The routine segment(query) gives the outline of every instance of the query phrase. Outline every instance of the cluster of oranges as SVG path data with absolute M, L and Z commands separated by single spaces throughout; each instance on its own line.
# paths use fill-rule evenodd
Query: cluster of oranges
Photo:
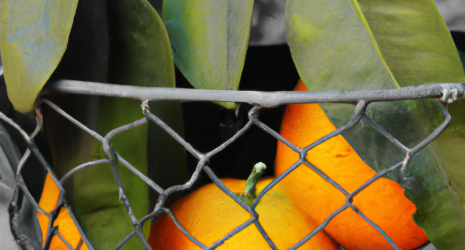
M 279 249 L 288 249 L 304 238 L 320 225 L 334 212 L 347 202 L 347 197 L 335 187 L 306 166 L 299 166 L 264 195 L 256 207 L 260 223 L 269 237 Z M 404 196 L 403 189 L 395 182 L 385 178 L 380 178 L 354 196 L 351 203 L 387 234 L 400 249 L 414 249 L 426 243 L 428 239 L 422 229 L 414 223 L 412 216 L 416 210 L 415 205 Z M 253 217 L 214 184 L 208 184 L 172 204 L 171 210 L 185 229 L 205 246 L 210 246 L 236 228 Z M 310 150 L 306 159 L 349 193 L 354 191 L 376 174 L 362 159 L 342 135 L 338 135 Z M 367 249 L 393 249 L 386 238 L 367 222 L 351 208 L 347 208 L 332 219 L 325 228 L 302 245 L 299 249 L 339 249 L 338 243 L 348 250 Z M 303 148 L 336 129 L 323 110 L 318 104 L 296 104 L 287 106 L 281 129 L 281 135 L 294 145 Z M 174 223 L 168 215 L 164 215 L 152 225 L 149 242 L 153 249 L 199 249 Z M 218 249 L 269 249 L 270 247 L 255 225 L 251 224 L 247 227 L 224 242 Z M 299 160 L 299 155 L 279 141 L 274 171 L 278 177 Z M 245 180 L 222 179 L 223 183 L 233 192 L 242 194 L 246 184 Z M 264 178 L 256 184 L 257 193 L 264 189 L 273 179 Z M 304 84 L 300 81 L 295 91 L 306 91 Z

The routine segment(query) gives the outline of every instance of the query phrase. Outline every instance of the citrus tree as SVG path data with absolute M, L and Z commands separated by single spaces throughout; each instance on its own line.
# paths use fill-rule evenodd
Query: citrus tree
M 59 78 L 139 86 L 176 87 L 175 65 L 193 87 L 203 89 L 238 90 L 248 46 L 253 0 L 200 0 L 196 1 L 176 0 L 157 1 L 137 0 L 89 1 L 85 0 L 5 0 L 0 3 L 0 46 L 8 97 L 17 112 L 28 113 L 40 104 L 35 101 L 46 84 Z M 448 30 L 432 0 L 333 0 L 288 0 L 286 6 L 286 21 L 287 42 L 298 72 L 308 90 L 328 90 L 389 89 L 433 83 L 459 83 L 465 81 L 461 60 Z M 461 173 L 462 162 L 461 153 L 465 150 L 464 117 L 464 100 L 448 105 L 453 121 L 439 138 L 413 156 L 404 175 L 394 172 L 387 176 L 402 186 L 406 195 L 416 206 L 414 220 L 438 249 L 460 249 L 465 243 L 465 178 Z M 121 194 L 114 187 L 114 176 L 110 168 L 90 168 L 76 174 L 65 185 L 67 200 L 97 250 L 112 248 L 133 230 L 133 223 L 118 198 Z M 149 123 L 114 139 L 111 144 L 143 173 L 147 174 L 164 188 L 185 182 L 188 178 L 185 150 L 173 141 L 158 127 Z M 420 100 L 371 104 L 366 111 L 373 120 L 406 146 L 416 145 L 443 121 L 441 113 L 432 100 Z M 90 137 L 47 108 L 43 107 L 46 134 L 51 151 L 51 166 L 60 178 L 77 165 L 105 157 L 100 142 Z M 49 95 L 50 99 L 87 126 L 102 134 L 138 119 L 141 115 L 130 111 L 140 106 L 139 101 L 101 97 L 63 95 Z M 376 171 L 381 171 L 402 160 L 405 155 L 395 150 L 393 144 L 361 121 L 355 129 L 346 131 L 345 136 L 370 167 Z M 147 214 L 150 200 L 148 187 L 122 167 L 118 166 L 134 218 L 138 219 Z M 149 103 L 151 111 L 180 133 L 183 133 L 181 105 L 177 102 L 162 101 Z M 321 105 L 338 128 L 353 114 L 353 104 L 325 104 Z M 135 249 L 144 247 L 134 237 L 125 247 Z M 217 103 L 226 109 L 238 108 L 235 103 Z M 148 233 L 148 225 L 143 232 Z

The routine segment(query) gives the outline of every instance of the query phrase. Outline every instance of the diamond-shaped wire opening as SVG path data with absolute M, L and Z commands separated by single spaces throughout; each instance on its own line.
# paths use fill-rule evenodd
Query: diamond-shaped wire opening
M 254 120 L 254 123 L 271 134 L 273 136 L 282 142 L 294 151 L 300 155 L 300 159 L 295 163 L 276 179 L 274 183 L 271 183 L 274 185 L 300 166 L 303 163 L 318 174 L 321 177 L 338 189 L 342 193 L 346 196 L 348 195 L 348 192 L 346 191 L 335 182 L 332 180 L 320 170 L 311 164 L 306 160 L 307 152 L 313 148 L 330 139 L 339 134 L 344 130 L 351 126 L 358 121 L 363 113 L 359 111 L 350 119 L 348 123 L 342 127 L 334 131 L 320 139 L 312 143 L 303 149 L 298 148 L 280 135 L 274 131 L 270 129 L 264 124 L 257 119 Z M 318 227 L 306 237 L 293 246 L 292 249 L 299 247 L 311 238 L 325 227 L 334 216 L 348 207 L 347 204 L 345 204 L 328 218 L 323 224 Z M 364 106 L 360 106 L 359 110 L 363 110 Z
M 253 123 L 250 121 L 232 137 L 213 150 L 205 154 L 200 153 L 194 149 L 183 139 L 173 131 L 170 131 L 160 119 L 154 115 L 149 110 L 145 110 L 146 114 L 148 118 L 164 128 L 169 133 L 180 143 L 193 155 L 200 160 L 196 170 L 194 176 L 198 175 L 198 171 L 204 170 L 216 186 L 220 188 L 223 192 L 234 200 L 238 204 L 247 211 L 249 212 L 252 218 L 236 228 L 222 238 L 217 240 L 216 242 L 209 247 L 207 247 L 190 234 L 189 234 L 181 224 L 171 212 L 170 216 L 179 229 L 185 233 L 188 238 L 200 247 L 204 249 L 213 249 L 224 243 L 228 239 L 254 222 L 258 229 L 271 246 L 276 249 L 276 248 L 269 238 L 264 230 L 261 226 L 258 220 L 258 214 L 241 200 L 230 190 L 224 185 L 208 166 L 205 166 L 206 160 L 224 149 L 247 131 Z M 250 113 L 258 112 L 258 108 L 253 108 Z
M 258 219 L 258 214 L 253 207 L 248 205 L 241 200 L 228 188 L 227 188 L 208 166 L 204 166 L 204 170 L 211 179 L 212 179 L 213 183 L 245 210 L 253 217 L 250 220 L 245 222 L 241 225 L 232 231 L 227 235 L 220 239 L 213 245 L 210 247 L 216 247 L 224 243 L 224 241 L 228 239 L 240 231 L 248 226 L 250 222 L 253 222 L 261 234 L 268 243 L 273 249 L 277 249 L 274 243 L 273 243 L 268 235 L 261 225 Z
M 225 195 L 229 197 L 237 204 L 249 214 L 252 218 L 247 220 L 240 224 L 225 235 L 219 239 L 215 239 L 215 242 L 209 246 L 207 246 L 202 242 L 201 242 L 186 230 L 182 224 L 171 211 L 172 210 L 166 209 L 166 210 L 173 221 L 180 230 L 193 242 L 203 249 L 213 249 L 221 245 L 226 241 L 245 228 L 253 225 L 250 225 L 258 220 L 258 214 L 250 209 L 250 207 L 241 200 L 224 184 L 221 181 L 213 172 L 208 166 L 204 165 L 203 169 L 207 174 L 213 180 L 213 184 L 217 186 L 221 191 Z

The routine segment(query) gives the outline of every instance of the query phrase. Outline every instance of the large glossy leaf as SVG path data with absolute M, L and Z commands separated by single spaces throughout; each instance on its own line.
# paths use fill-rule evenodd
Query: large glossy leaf
M 463 82 L 465 78 L 455 47 L 445 25 L 431 0 L 411 1 L 373 1 L 365 0 L 355 1 L 345 0 L 335 1 L 330 4 L 326 1 L 305 1 L 297 0 L 288 2 L 286 15 L 288 42 L 299 73 L 309 90 L 340 90 L 397 88 L 403 86 L 445 82 Z M 414 219 L 425 231 L 438 249 L 460 249 L 465 243 L 465 216 L 463 208 L 463 187 L 451 184 L 450 179 L 455 170 L 462 166 L 458 162 L 446 161 L 447 156 L 435 147 L 439 140 L 413 157 L 408 168 L 408 178 L 399 179 L 399 173 L 392 173 L 388 177 L 399 181 L 406 191 L 406 195 L 416 204 L 417 210 Z M 411 101 L 371 104 L 367 112 L 374 120 L 408 147 L 414 146 L 424 138 L 444 119 L 432 100 Z M 363 121 L 345 133 L 372 168 L 379 171 L 403 160 L 404 154 Z M 324 106 L 337 125 L 341 125 L 353 112 L 353 106 L 338 104 L 325 104 Z
M 247 49 L 253 3 L 253 0 L 201 0 L 197 1 L 181 0 L 164 0 L 163 5 L 163 19 L 169 34 L 174 58 L 176 65 L 188 80 L 195 88 L 236 90 L 238 87 Z M 230 104 L 224 104 L 228 107 L 235 107 Z
M 57 66 L 66 49 L 69 34 L 71 29 L 78 0 L 28 0 L 24 1 L 14 0 L 5 0 L 0 3 L 0 42 L 3 62 L 4 66 L 8 95 L 16 110 L 26 112 L 31 110 L 36 97 Z

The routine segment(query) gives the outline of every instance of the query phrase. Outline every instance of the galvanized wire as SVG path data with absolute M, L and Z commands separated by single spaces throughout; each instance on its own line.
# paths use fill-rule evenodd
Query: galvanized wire
M 150 96 L 150 100 L 209 101 L 247 102 L 256 105 L 249 111 L 247 124 L 228 140 L 209 152 L 203 153 L 197 150 L 159 118 L 151 112 L 146 101 L 142 105 L 142 110 L 146 117 L 110 131 L 107 135 L 103 136 L 88 128 L 48 100 L 41 100 L 47 105 L 80 128 L 101 142 L 107 158 L 91 162 L 83 163 L 66 173 L 60 182 L 38 150 L 30 136 L 6 116 L 0 113 L 0 119 L 4 120 L 21 133 L 29 146 L 21 161 L 26 161 L 32 151 L 60 189 L 60 197 L 57 209 L 50 214 L 40 208 L 29 193 L 21 177 L 21 167 L 18 168 L 17 184 L 21 187 L 26 197 L 36 209 L 49 217 L 51 221 L 48 231 L 46 246 L 50 244 L 52 236 L 56 235 L 71 249 L 71 245 L 59 234 L 56 227 L 52 227 L 54 216 L 64 204 L 64 191 L 62 184 L 71 176 L 84 168 L 110 162 L 120 195 L 135 229 L 113 249 L 119 249 L 136 235 L 147 249 L 151 249 L 142 231 L 144 223 L 153 218 L 157 218 L 164 214 L 168 215 L 179 229 L 194 243 L 202 249 L 214 249 L 245 228 L 254 225 L 272 249 L 278 249 L 258 220 L 259 215 L 255 210 L 257 205 L 266 193 L 286 176 L 303 164 L 316 173 L 346 196 L 346 202 L 313 231 L 289 249 L 297 249 L 325 227 L 338 213 L 351 208 L 381 234 L 385 237 L 394 249 L 399 249 L 386 233 L 368 218 L 352 203 L 353 197 L 381 177 L 392 171 L 400 170 L 403 177 L 411 157 L 435 139 L 446 127 L 450 121 L 450 116 L 441 103 L 435 101 L 445 118 L 444 122 L 413 148 L 409 149 L 372 120 L 365 111 L 370 102 L 406 100 L 425 98 L 442 98 L 444 102 L 465 98 L 465 86 L 461 84 L 435 84 L 391 90 L 368 90 L 348 92 L 329 91 L 317 92 L 279 92 L 269 93 L 249 91 L 230 91 L 152 88 L 91 83 L 84 84 L 75 81 L 63 80 L 50 85 L 44 92 L 60 91 L 70 93 L 119 96 L 129 98 L 141 99 Z M 225 186 L 208 165 L 209 159 L 233 143 L 253 126 L 256 126 L 280 141 L 300 155 L 299 160 L 265 187 L 259 194 L 250 207 Z M 306 159 L 309 150 L 342 133 L 363 119 L 405 153 L 405 159 L 391 167 L 379 172 L 354 191 L 350 193 Z M 159 185 L 136 169 L 111 147 L 111 138 L 116 134 L 141 125 L 147 122 L 153 122 L 162 128 L 199 161 L 195 171 L 186 183 L 163 189 Z M 173 193 L 189 189 L 199 177 L 201 171 L 205 172 L 216 186 L 250 214 L 251 218 L 209 246 L 201 242 L 185 229 L 182 224 L 165 204 L 168 197 Z M 295 146 L 275 131 L 259 120 L 259 113 L 261 108 L 294 103 L 317 103 L 320 102 L 349 103 L 357 104 L 351 118 L 341 127 L 303 148 Z M 116 165 L 117 160 L 121 163 L 159 194 L 154 210 L 139 220 L 134 217 L 129 203 L 126 198 Z M 92 249 L 90 242 L 84 238 L 87 245 Z M 80 225 L 78 230 L 84 235 Z

